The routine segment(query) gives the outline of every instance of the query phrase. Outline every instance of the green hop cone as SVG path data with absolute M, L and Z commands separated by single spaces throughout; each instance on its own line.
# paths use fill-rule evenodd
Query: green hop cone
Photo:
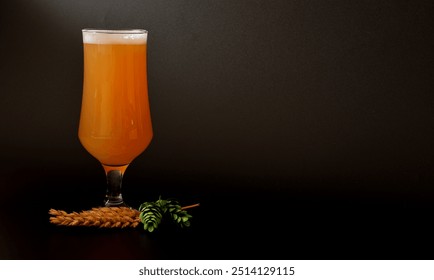
M 160 207 L 155 203 L 153 202 L 146 202 L 142 204 L 141 204 L 139 208 L 140 213 L 139 217 L 144 226 L 145 231 L 153 232 L 156 228 L 157 229 L 159 224 L 160 224 L 163 217 Z

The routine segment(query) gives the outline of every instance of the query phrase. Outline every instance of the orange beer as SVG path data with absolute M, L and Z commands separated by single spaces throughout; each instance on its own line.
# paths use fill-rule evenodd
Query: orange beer
M 107 33 L 83 34 L 84 57 L 84 72 L 82 106 L 80 118 L 79 133 L 79 138 L 85 149 L 105 166 L 126 166 L 136 157 L 144 151 L 149 144 L 153 135 L 148 98 L 146 57 L 147 43 L 147 33 L 132 34 Z

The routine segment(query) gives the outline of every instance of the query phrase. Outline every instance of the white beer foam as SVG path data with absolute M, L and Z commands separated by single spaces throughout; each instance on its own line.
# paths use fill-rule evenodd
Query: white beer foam
M 147 31 L 138 29 L 132 30 L 106 30 L 86 29 L 82 29 L 83 37 L 83 43 L 92 44 L 147 44 Z

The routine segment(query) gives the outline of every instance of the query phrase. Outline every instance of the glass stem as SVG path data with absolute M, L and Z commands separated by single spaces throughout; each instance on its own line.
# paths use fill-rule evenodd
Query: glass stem
M 127 206 L 126 205 L 123 200 L 122 195 L 122 180 L 124 172 L 127 166 L 111 166 L 103 165 L 106 173 L 107 183 L 107 190 L 104 202 L 105 207 Z

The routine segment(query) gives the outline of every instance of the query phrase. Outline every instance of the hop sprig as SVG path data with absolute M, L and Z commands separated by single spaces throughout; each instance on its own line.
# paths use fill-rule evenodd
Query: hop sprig
M 157 201 L 153 202 L 146 202 L 140 205 L 139 210 L 140 214 L 139 217 L 144 226 L 145 231 L 153 232 L 156 228 L 157 229 L 163 218 L 164 217 L 169 217 L 177 224 L 181 227 L 187 227 L 191 225 L 189 220 L 193 217 L 184 210 L 176 200 L 164 200 L 160 197 Z

